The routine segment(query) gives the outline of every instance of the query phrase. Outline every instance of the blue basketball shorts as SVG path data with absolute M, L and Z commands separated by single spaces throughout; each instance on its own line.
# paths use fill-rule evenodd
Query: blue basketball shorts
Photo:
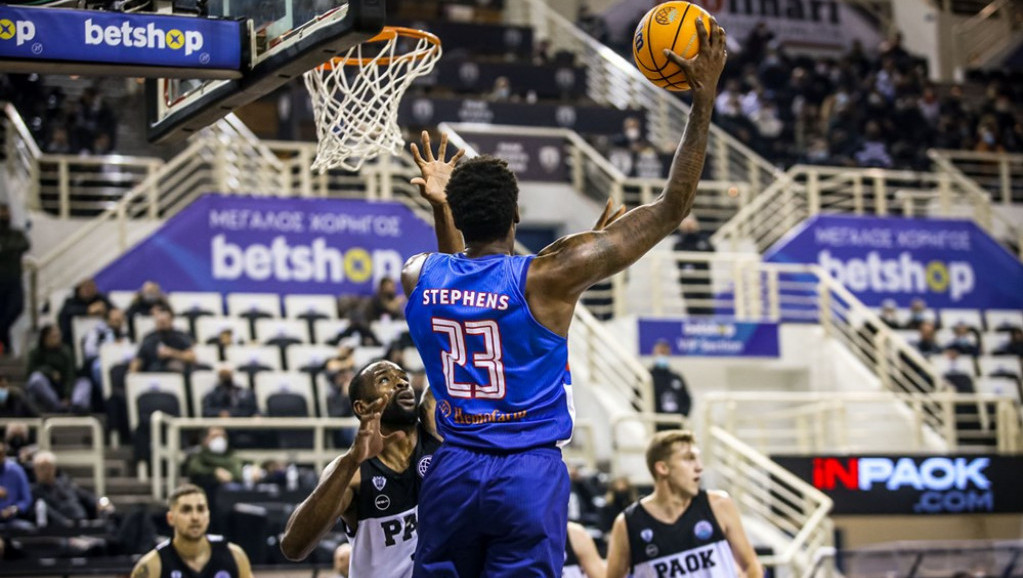
M 552 447 L 537 448 L 518 453 L 501 454 L 480 452 L 445 444 L 433 456 L 431 466 L 423 481 L 418 507 L 418 543 L 415 556 L 414 578 L 529 578 L 560 578 L 564 561 L 570 481 L 560 450 Z

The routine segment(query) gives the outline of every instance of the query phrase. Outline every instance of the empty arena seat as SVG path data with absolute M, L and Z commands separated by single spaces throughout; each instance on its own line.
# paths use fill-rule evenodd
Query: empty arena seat
M 122 343 L 109 342 L 101 344 L 100 349 L 101 385 L 104 399 L 108 399 L 111 394 L 112 387 L 110 373 L 111 368 L 116 365 L 127 364 L 135 357 L 137 350 L 137 345 L 130 343 Z
M 995 355 L 1010 343 L 1011 335 L 1009 332 L 989 331 L 982 335 L 981 339 L 982 343 L 982 353 L 988 355 Z
M 382 344 L 389 344 L 399 338 L 401 334 L 408 331 L 407 323 L 403 320 L 379 320 L 371 323 L 370 328 Z
M 191 415 L 194 417 L 202 417 L 202 401 L 205 396 L 216 387 L 218 379 L 218 375 L 216 371 L 208 370 L 193 371 L 190 376 L 191 402 Z
M 135 315 L 133 318 L 133 326 L 135 330 L 135 339 L 140 342 L 150 333 L 155 330 L 155 321 L 153 317 L 145 315 Z M 191 335 L 191 331 L 188 319 L 184 317 L 176 317 L 173 318 L 173 327 L 187 334 Z
M 285 295 L 283 299 L 285 317 L 296 319 L 337 319 L 337 302 L 335 297 L 330 295 Z
M 256 345 L 236 345 L 227 348 L 226 353 L 227 361 L 234 365 L 236 371 L 244 372 L 251 375 L 266 371 L 278 371 L 282 369 L 279 350 L 276 346 Z
M 975 367 L 972 358 L 965 356 L 960 356 L 954 359 L 951 359 L 943 355 L 934 355 L 930 357 L 930 361 L 939 375 L 943 376 L 954 375 L 966 375 L 971 376 L 975 375 Z
M 354 364 L 357 369 L 364 366 L 372 361 L 382 358 L 385 352 L 385 348 L 382 346 L 359 346 L 354 349 L 353 356 Z
M 942 309 L 939 313 L 942 328 L 950 328 L 961 322 L 965 323 L 969 327 L 977 331 L 984 331 L 984 326 L 980 311 L 973 309 Z
M 196 317 L 204 315 L 217 316 L 223 316 L 223 301 L 220 293 L 214 292 L 173 292 L 168 294 L 168 300 L 174 312 L 178 315 L 189 317 Z
M 227 311 L 229 316 L 250 318 L 273 317 L 280 317 L 280 299 L 277 294 L 269 293 L 227 293 Z
M 131 373 L 126 376 L 126 395 L 128 403 L 128 415 L 130 429 L 135 430 L 142 421 L 148 422 L 149 414 L 158 409 L 163 410 L 174 405 L 168 400 L 172 398 L 176 400 L 177 415 L 181 415 L 182 408 L 186 406 L 186 398 L 184 376 L 178 373 Z
M 192 347 L 196 358 L 196 365 L 212 369 L 221 361 L 218 346 L 198 343 Z
M 83 354 L 83 344 L 85 336 L 97 326 L 103 323 L 104 320 L 100 317 L 82 316 L 76 316 L 71 319 L 72 337 L 76 363 L 77 362 L 80 366 L 84 359 Z
M 270 417 L 308 417 L 316 415 L 315 402 L 311 383 L 306 375 L 296 372 L 269 372 L 256 375 L 255 390 L 258 405 L 262 413 Z M 312 430 L 274 430 L 278 447 L 286 448 L 312 447 L 313 434 Z
M 307 376 L 299 372 L 281 371 L 259 373 L 255 378 L 255 393 L 259 410 L 265 414 L 269 415 L 267 401 L 272 394 L 290 393 L 303 398 L 310 411 L 309 415 L 315 415 L 315 403 L 312 385 Z
M 292 344 L 302 344 L 310 342 L 307 325 L 305 321 L 297 319 L 287 319 L 265 318 L 256 320 L 255 327 L 256 331 L 255 340 L 260 343 L 285 347 Z
M 107 292 L 107 296 L 111 303 L 116 307 L 123 310 L 127 310 L 137 295 L 135 291 L 116 290 L 112 290 Z
M 1017 402 L 1021 402 L 1021 390 L 1020 383 L 1015 379 L 1007 377 L 981 377 L 976 380 L 975 388 L 978 393 L 985 393 L 1010 397 Z
M 988 331 L 1007 331 L 1016 328 L 1023 328 L 1023 311 L 1015 310 L 985 310 L 986 327 Z
M 332 341 L 349 327 L 350 323 L 347 319 L 319 319 L 314 322 L 314 343 L 325 344 Z
M 235 317 L 202 317 L 196 320 L 196 340 L 200 343 L 205 344 L 216 340 L 218 336 L 223 330 L 228 329 L 232 331 L 233 337 L 236 343 L 247 341 L 251 339 L 248 322 L 243 319 Z
M 306 344 L 301 344 L 288 347 L 285 352 L 287 370 L 314 374 L 319 373 L 326 360 L 337 354 L 337 348 L 328 345 Z
M 1013 356 L 1002 355 L 998 356 L 981 356 L 977 359 L 981 377 L 1010 377 L 1019 379 L 1021 375 L 1020 358 Z

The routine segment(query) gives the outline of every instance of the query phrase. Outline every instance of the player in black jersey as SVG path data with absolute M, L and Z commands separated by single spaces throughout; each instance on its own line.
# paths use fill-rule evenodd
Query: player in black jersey
M 656 434 L 646 449 L 646 462 L 654 480 L 654 492 L 629 506 L 614 522 L 609 545 L 607 578 L 623 578 L 629 574 L 634 578 L 733 578 L 741 574 L 746 578 L 762 578 L 763 570 L 745 533 L 735 504 L 725 492 L 700 490 L 699 484 L 703 466 L 691 431 L 669 430 Z
M 174 536 L 143 556 L 132 571 L 131 578 L 249 578 L 253 576 L 247 555 L 239 546 L 228 542 L 221 536 L 206 534 L 210 521 L 207 497 L 203 489 L 191 484 L 185 484 L 174 490 L 168 500 L 167 522 L 174 530 Z
M 439 446 L 432 417 L 435 405 L 428 389 L 421 404 L 417 404 L 407 373 L 397 365 L 388 361 L 377 361 L 360 370 L 353 379 L 349 391 L 354 411 L 360 420 L 360 427 L 352 447 L 328 465 L 310 496 L 297 507 L 288 522 L 281 544 L 282 552 L 291 560 L 304 560 L 340 517 L 345 522 L 352 541 L 350 573 L 351 578 L 383 577 L 394 578 L 411 577 L 412 560 L 418 537 L 418 502 L 421 479 L 429 466 L 433 451 Z

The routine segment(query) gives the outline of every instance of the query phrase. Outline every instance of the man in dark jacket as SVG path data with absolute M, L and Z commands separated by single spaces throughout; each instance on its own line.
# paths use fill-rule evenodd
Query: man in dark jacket
M 655 405 L 656 413 L 679 414 L 683 417 L 687 417 L 691 408 L 691 398 L 684 379 L 670 367 L 669 357 L 671 352 L 667 341 L 661 340 L 654 345 L 654 365 L 650 371 L 653 382 Z M 665 429 L 676 429 L 678 425 L 664 424 L 657 425 L 658 432 Z
M 7 355 L 11 350 L 11 342 L 10 331 L 24 309 L 24 291 L 22 279 L 22 257 L 30 249 L 30 243 L 23 231 L 13 228 L 11 224 L 11 214 L 7 204 L 0 204 L 0 355 Z

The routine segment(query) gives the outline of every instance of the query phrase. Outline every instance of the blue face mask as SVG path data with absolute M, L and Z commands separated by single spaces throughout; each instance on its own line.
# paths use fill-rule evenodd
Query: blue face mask
M 667 356 L 660 355 L 660 356 L 655 357 L 654 362 L 655 367 L 660 368 L 665 368 L 669 367 L 669 361 Z
M 0 388 L 0 403 L 5 403 L 9 396 L 9 390 L 6 388 Z

